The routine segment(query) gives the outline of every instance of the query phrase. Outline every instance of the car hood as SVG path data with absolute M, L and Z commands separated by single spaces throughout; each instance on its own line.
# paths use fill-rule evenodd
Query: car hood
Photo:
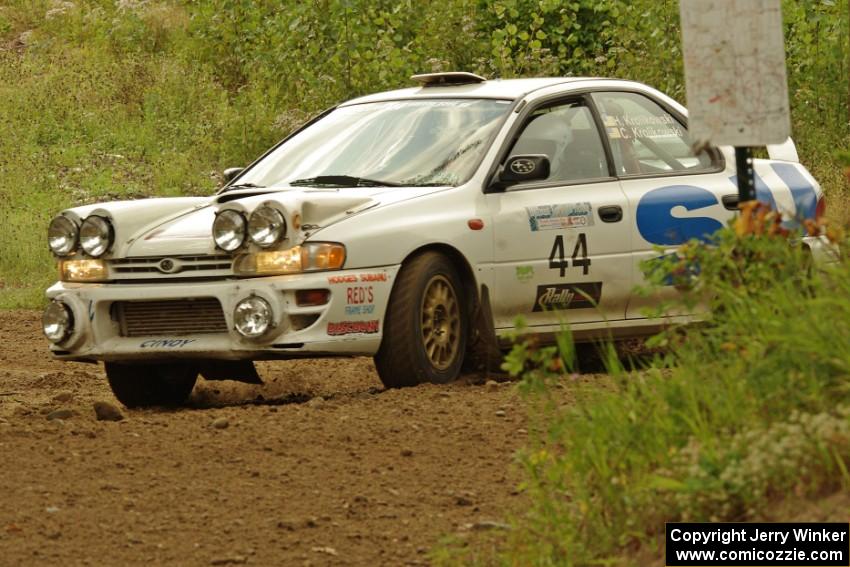
M 412 187 L 406 188 L 360 187 L 333 189 L 299 188 L 275 189 L 248 189 L 232 191 L 209 197 L 185 198 L 155 198 L 132 201 L 120 201 L 80 207 L 68 210 L 64 214 L 80 221 L 90 215 L 100 215 L 111 219 L 115 232 L 115 242 L 110 257 L 125 257 L 195 255 L 216 254 L 216 249 L 210 233 L 216 213 L 223 208 L 232 208 L 248 214 L 262 203 L 274 202 L 286 210 L 290 218 L 297 214 L 300 218 L 300 230 L 291 238 L 292 244 L 298 244 L 319 230 L 342 220 L 372 209 L 446 190 L 451 187 Z

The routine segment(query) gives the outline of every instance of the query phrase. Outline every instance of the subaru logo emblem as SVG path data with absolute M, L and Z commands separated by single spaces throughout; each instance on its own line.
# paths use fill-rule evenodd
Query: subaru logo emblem
M 168 274 L 173 274 L 181 271 L 181 265 L 175 260 L 170 258 L 166 258 L 161 260 L 158 264 L 158 268 L 160 272 Z
M 524 158 L 514 160 L 510 165 L 510 169 L 516 174 L 521 175 L 527 175 L 531 173 L 535 170 L 536 166 L 533 160 Z

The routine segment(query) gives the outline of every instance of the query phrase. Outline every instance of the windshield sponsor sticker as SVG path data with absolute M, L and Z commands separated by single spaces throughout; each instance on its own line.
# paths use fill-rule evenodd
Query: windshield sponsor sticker
M 379 320 L 371 320 L 369 321 L 351 321 L 329 322 L 327 326 L 327 334 L 331 336 L 337 336 L 353 334 L 375 334 L 379 332 Z
M 531 231 L 554 230 L 593 226 L 592 205 L 588 202 L 568 204 L 526 207 Z
M 532 312 L 541 312 L 553 310 L 561 310 L 587 308 L 595 307 L 601 300 L 602 282 L 585 282 L 581 283 L 553 284 L 538 286 L 534 305 Z

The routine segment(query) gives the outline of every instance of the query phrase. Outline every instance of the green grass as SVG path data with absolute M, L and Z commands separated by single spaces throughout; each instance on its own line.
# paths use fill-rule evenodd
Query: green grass
M 843 261 L 823 269 L 807 272 L 806 254 L 783 238 L 739 237 L 729 228 L 719 235 L 715 248 L 689 244 L 674 258 L 653 268 L 655 281 L 662 282 L 672 274 L 679 283 L 694 286 L 684 299 L 706 301 L 712 315 L 704 326 L 675 330 L 654 339 L 669 352 L 641 372 L 626 372 L 611 351 L 603 348 L 611 380 L 602 387 L 594 381 L 575 381 L 568 373 L 575 363 L 567 332 L 559 346 L 541 348 L 531 344 L 519 343 L 508 358 L 507 368 L 523 376 L 532 427 L 532 441 L 519 457 L 529 509 L 514 520 L 514 530 L 500 541 L 469 547 L 450 543 L 435 556 L 444 564 L 579 565 L 639 562 L 628 558 L 653 556 L 662 545 L 665 521 L 744 521 L 758 519 L 789 493 L 803 500 L 850 486 L 850 264 Z M 682 267 L 700 265 L 700 276 L 694 282 Z M 563 405 L 563 388 L 570 392 L 575 402 Z M 560 360 L 567 372 L 553 371 L 553 360 Z
M 46 249 L 45 230 L 50 218 L 64 208 L 91 202 L 156 195 L 210 194 L 218 185 L 222 168 L 245 164 L 317 110 L 359 94 L 408 85 L 407 77 L 416 71 L 460 68 L 492 76 L 567 74 L 609 75 L 643 80 L 683 99 L 676 2 L 579 0 L 568 4 L 530 0 L 444 0 L 439 10 L 421 10 L 417 2 L 339 2 L 281 5 L 238 0 L 115 2 L 108 0 L 80 0 L 68 11 L 53 12 L 57 4 L 46 0 L 9 0 L 0 7 L 0 205 L 5 227 L 0 232 L 0 308 L 40 306 L 43 289 L 53 280 L 54 263 Z M 834 156 L 835 148 L 848 147 L 847 54 L 846 6 L 785 3 L 794 128 L 803 161 L 827 189 L 830 216 L 843 224 L 850 218 L 845 202 L 850 191 Z M 651 66 L 636 64 L 644 59 L 656 62 Z

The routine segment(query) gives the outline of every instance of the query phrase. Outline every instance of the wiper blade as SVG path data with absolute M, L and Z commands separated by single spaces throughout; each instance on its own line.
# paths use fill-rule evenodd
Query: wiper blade
M 230 190 L 231 189 L 254 188 L 267 188 L 264 186 L 260 185 L 248 182 L 249 183 L 244 183 L 232 185 L 227 186 L 226 189 Z
M 300 179 L 289 182 L 289 186 L 299 186 L 328 185 L 344 187 L 400 187 L 401 184 L 387 181 L 344 175 L 324 175 L 311 178 Z

